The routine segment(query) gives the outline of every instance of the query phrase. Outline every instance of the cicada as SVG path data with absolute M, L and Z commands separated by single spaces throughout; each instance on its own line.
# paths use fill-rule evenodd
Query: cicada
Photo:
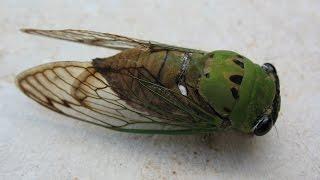
M 27 33 L 40 35 L 118 50 L 120 52 L 110 57 L 95 58 L 88 62 L 66 61 L 49 63 L 37 66 L 20 73 L 16 79 L 17 86 L 28 96 L 45 107 L 64 115 L 109 129 L 123 132 L 153 134 L 179 134 L 210 133 L 220 131 L 234 130 L 249 134 L 254 134 L 260 136 L 266 134 L 276 122 L 280 108 L 280 90 L 279 79 L 275 68 L 270 62 L 259 66 L 247 58 L 235 52 L 224 50 L 218 50 L 210 52 L 174 46 L 156 42 L 136 39 L 118 35 L 82 30 L 48 30 L 22 29 Z

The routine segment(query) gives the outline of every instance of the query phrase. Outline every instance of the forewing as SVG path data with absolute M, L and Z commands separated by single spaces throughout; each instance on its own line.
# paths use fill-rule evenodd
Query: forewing
M 165 44 L 152 41 L 148 41 L 132 38 L 127 37 L 108 33 L 104 33 L 85 30 L 75 30 L 71 29 L 61 30 L 49 30 L 27 29 L 22 29 L 22 31 L 30 34 L 34 34 L 39 35 L 65 40 L 77 42 L 86 44 L 91 45 L 104 47 L 113 49 L 122 50 L 133 48 L 149 49 L 156 50 L 162 50 L 164 49 L 181 51 L 186 52 L 195 52 L 206 53 L 203 51 L 199 50 L 180 47 Z
M 160 100 L 162 105 L 158 106 L 152 101 L 137 93 L 138 90 L 133 89 L 130 91 L 123 86 L 115 86 L 107 81 L 104 74 L 98 73 L 91 63 L 81 62 L 70 62 L 58 62 L 41 65 L 30 69 L 18 75 L 16 82 L 19 87 L 26 95 L 48 108 L 57 112 L 92 124 L 119 131 L 139 133 L 176 134 L 204 133 L 213 131 L 217 128 L 208 120 L 209 115 L 204 116 L 198 114 L 205 114 L 200 106 L 189 99 L 174 92 L 154 82 L 148 75 L 140 75 L 131 70 L 127 71 L 112 72 L 114 75 L 123 77 L 124 82 L 130 78 L 137 81 L 149 96 L 149 99 L 156 98 Z M 136 98 L 127 98 L 133 96 Z M 161 108 L 165 106 L 170 108 Z

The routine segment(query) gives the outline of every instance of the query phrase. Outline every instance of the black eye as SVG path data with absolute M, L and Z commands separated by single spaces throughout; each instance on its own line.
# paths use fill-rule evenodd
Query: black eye
M 262 136 L 266 134 L 268 132 L 269 132 L 272 127 L 273 124 L 271 119 L 265 116 L 264 116 L 262 121 L 259 122 L 259 123 L 254 130 L 254 134 L 258 136 Z
M 276 71 L 275 67 L 271 64 L 270 63 L 266 63 L 262 65 L 262 67 L 268 74 L 271 73 L 275 73 Z

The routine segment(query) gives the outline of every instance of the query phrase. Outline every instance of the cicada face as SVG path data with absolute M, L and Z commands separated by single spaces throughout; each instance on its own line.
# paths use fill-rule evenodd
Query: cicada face
M 280 94 L 280 87 L 279 80 L 276 69 L 273 65 L 269 63 L 265 63 L 261 68 L 272 78 L 275 84 L 276 92 L 275 96 L 270 107 L 267 108 L 267 111 L 260 116 L 260 118 L 257 118 L 257 120 L 256 124 L 253 129 L 253 131 L 256 135 L 260 136 L 265 134 L 270 131 L 270 130 L 275 123 L 277 119 L 280 108 L 281 99 Z
M 280 107 L 280 99 L 279 80 L 274 66 L 268 63 L 261 67 L 253 63 L 248 59 L 234 52 L 228 51 L 214 51 L 207 57 L 209 58 L 206 64 L 205 71 L 206 76 L 201 78 L 199 88 L 202 95 L 212 107 L 226 119 L 230 121 L 232 128 L 239 130 L 245 133 L 253 133 L 260 136 L 266 134 L 274 124 L 277 118 Z

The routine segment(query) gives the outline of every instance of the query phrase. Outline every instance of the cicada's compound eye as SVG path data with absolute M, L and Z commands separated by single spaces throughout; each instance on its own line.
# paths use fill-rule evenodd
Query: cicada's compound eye
M 258 136 L 262 136 L 266 134 L 268 132 L 269 132 L 273 125 L 272 119 L 267 116 L 263 116 L 259 121 L 257 125 L 256 125 L 254 130 L 254 134 Z
M 272 73 L 276 73 L 276 69 L 275 68 L 272 64 L 268 63 L 266 63 L 262 65 L 262 67 L 264 70 L 265 71 L 269 74 Z

